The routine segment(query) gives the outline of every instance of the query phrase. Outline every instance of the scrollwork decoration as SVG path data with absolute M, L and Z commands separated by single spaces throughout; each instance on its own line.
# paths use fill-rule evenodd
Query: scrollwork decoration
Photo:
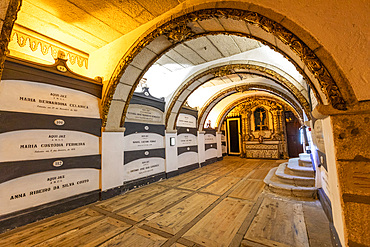
M 9 41 L 10 43 L 11 34 L 14 24 L 17 18 L 17 14 L 19 11 L 21 7 L 22 1 L 20 0 L 10 0 L 8 6 L 8 7 L 4 21 L 1 30 L 1 32 L 0 37 L 1 35 L 0 44 L 0 79 L 2 74 L 5 60 L 6 56 L 9 52 L 8 47 Z
M 270 19 L 255 12 L 244 10 L 223 8 L 225 9 L 205 9 L 192 12 L 170 20 L 159 27 L 135 43 L 132 47 L 123 57 L 119 62 L 110 80 L 105 94 L 102 101 L 103 107 L 103 125 L 105 126 L 109 109 L 114 92 L 120 78 L 129 64 L 138 53 L 149 43 L 160 35 L 165 34 L 173 42 L 177 43 L 197 37 L 187 25 L 192 22 L 215 18 L 230 18 L 236 20 L 240 20 L 250 24 L 258 26 L 267 32 L 272 34 L 278 39 L 293 50 L 301 59 L 306 65 L 309 70 L 319 82 L 322 90 L 329 102 L 335 109 L 343 110 L 347 109 L 346 103 L 333 78 L 320 60 L 310 48 L 294 34 L 280 24 L 275 22 Z M 296 66 L 299 72 L 304 75 L 303 70 Z M 274 45 L 267 44 L 277 51 L 279 51 Z M 255 38 L 247 34 L 241 34 L 246 37 Z M 260 41 L 265 44 L 268 42 Z M 208 35 L 206 33 L 201 35 Z

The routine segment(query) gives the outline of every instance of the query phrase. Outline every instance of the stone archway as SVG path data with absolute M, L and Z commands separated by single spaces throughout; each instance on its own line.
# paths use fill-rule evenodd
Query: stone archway
M 121 59 L 112 76 L 103 99 L 103 124 L 108 128 L 118 128 L 122 126 L 130 99 L 138 82 L 145 72 L 161 54 L 170 49 L 175 45 L 181 42 L 210 34 L 218 34 L 223 33 L 238 35 L 256 39 L 278 51 L 288 58 L 311 86 L 316 89 L 316 97 L 325 103 L 329 102 L 335 109 L 346 110 L 346 102 L 336 83 L 324 65 L 316 54 L 298 37 L 280 24 L 266 17 L 255 12 L 237 9 L 214 9 L 203 9 L 192 12 L 190 10 L 183 11 L 188 13 L 168 21 L 158 27 L 136 42 L 125 56 Z M 250 26 L 262 31 L 254 35 L 249 32 L 240 30 L 211 30 L 201 33 L 195 33 L 189 26 L 192 21 L 212 19 L 213 18 L 222 18 L 228 20 L 242 22 Z M 147 49 L 151 44 L 162 41 L 162 46 L 155 51 Z M 130 66 L 131 62 L 137 64 L 136 68 Z M 349 93 L 345 98 L 351 98 Z M 116 116 L 120 112 L 122 113 L 120 117 Z M 275 45 L 271 41 L 271 37 L 274 41 Z
M 302 94 L 303 88 L 298 89 L 295 84 L 284 77 L 274 70 L 257 65 L 250 61 L 240 62 L 242 61 L 236 61 L 226 65 L 215 65 L 195 73 L 183 82 L 174 93 L 170 100 L 166 109 L 166 123 L 167 129 L 174 129 L 179 112 L 188 97 L 192 93 L 200 86 L 208 81 L 217 77 L 223 76 L 235 73 L 236 69 L 240 73 L 244 73 L 257 75 L 263 78 L 267 78 L 283 88 L 291 92 L 304 110 L 309 120 L 310 118 L 310 111 L 308 102 L 304 95 Z M 295 83 L 302 87 L 298 82 Z

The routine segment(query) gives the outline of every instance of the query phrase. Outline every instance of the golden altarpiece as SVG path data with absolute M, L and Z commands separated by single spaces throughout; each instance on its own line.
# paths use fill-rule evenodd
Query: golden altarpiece
M 235 129 L 230 129 L 229 122 L 232 119 L 238 119 L 239 127 L 237 130 L 239 138 L 238 142 L 240 147 L 240 156 L 248 158 L 262 158 L 273 159 L 288 158 L 287 149 L 286 136 L 284 112 L 284 108 L 282 104 L 272 99 L 264 98 L 256 98 L 254 97 L 244 100 L 231 110 L 228 114 L 225 121 L 228 136 L 236 135 L 232 131 L 236 132 Z M 229 140 L 229 145 L 232 144 Z

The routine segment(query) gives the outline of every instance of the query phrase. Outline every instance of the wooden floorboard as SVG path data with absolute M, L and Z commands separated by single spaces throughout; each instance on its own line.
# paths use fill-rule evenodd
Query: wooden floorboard
M 162 192 L 168 189 L 166 187 L 158 185 L 151 185 L 149 188 L 149 186 L 134 190 L 122 195 L 112 198 L 109 199 L 99 203 L 97 203 L 97 206 L 112 212 L 120 210 L 130 205 L 137 203 L 154 195 Z
M 154 197 L 150 198 L 151 199 L 136 204 L 123 210 L 118 212 L 117 214 L 128 218 L 136 221 L 140 221 L 159 211 L 168 205 L 187 196 L 190 192 L 182 190 L 176 189 L 172 189 Z
M 299 201 L 289 198 L 274 195 L 264 190 L 263 179 L 271 168 L 280 165 L 275 160 L 249 159 L 242 159 L 238 157 L 225 157 L 223 160 L 192 171 L 133 190 L 121 195 L 62 214 L 4 233 L 0 235 L 0 246 L 123 246 L 127 247 L 150 246 L 176 247 L 193 246 L 249 246 L 253 247 L 270 246 L 331 246 L 328 222 L 318 201 Z
M 186 183 L 179 186 L 178 188 L 186 189 L 191 190 L 195 190 L 199 189 L 204 186 L 210 183 L 214 180 L 218 178 L 217 176 L 211 175 L 203 175 L 190 181 Z
M 193 227 L 189 231 L 184 234 L 184 238 L 191 240 L 201 245 L 208 246 L 228 246 L 245 218 L 248 214 L 253 204 L 251 202 L 230 198 L 226 198 L 202 219 Z M 222 215 L 222 217 L 218 216 Z
M 223 177 L 218 180 L 202 189 L 200 191 L 204 192 L 213 193 L 211 194 L 222 195 L 223 194 L 232 187 L 238 182 L 239 182 L 241 178 L 235 177 Z
M 134 227 L 136 228 L 131 229 L 128 231 L 118 235 L 111 239 L 110 239 L 100 246 L 139 246 L 147 246 L 158 247 L 162 245 L 166 240 L 167 239 L 151 232 L 138 228 Z
M 162 213 L 153 219 L 149 220 L 146 225 L 159 229 L 174 235 L 187 224 L 190 222 L 200 213 L 216 200 L 219 197 L 212 195 L 200 193 L 197 193 L 179 203 L 174 207 Z
M 277 200 L 266 196 L 249 229 L 244 238 L 251 241 L 267 245 L 268 246 L 291 246 L 304 247 L 309 246 L 305 223 L 303 213 L 302 204 L 283 200 Z
M 263 181 L 259 180 L 249 179 L 245 179 L 247 180 L 243 180 L 229 196 L 230 197 L 255 201 L 257 198 L 261 193 L 265 185 Z

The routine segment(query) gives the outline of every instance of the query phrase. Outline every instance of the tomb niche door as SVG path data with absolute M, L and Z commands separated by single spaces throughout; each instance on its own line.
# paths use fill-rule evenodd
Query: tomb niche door
M 300 131 L 299 129 L 301 125 L 299 121 L 291 111 L 287 111 L 286 113 L 285 111 L 285 118 L 287 138 L 288 154 L 290 158 L 299 156 L 299 154 L 303 152 L 303 147 L 301 143 L 300 142 Z
M 231 155 L 240 155 L 241 153 L 241 136 L 240 119 L 239 117 L 237 118 L 228 118 L 227 121 L 227 128 L 228 154 Z

